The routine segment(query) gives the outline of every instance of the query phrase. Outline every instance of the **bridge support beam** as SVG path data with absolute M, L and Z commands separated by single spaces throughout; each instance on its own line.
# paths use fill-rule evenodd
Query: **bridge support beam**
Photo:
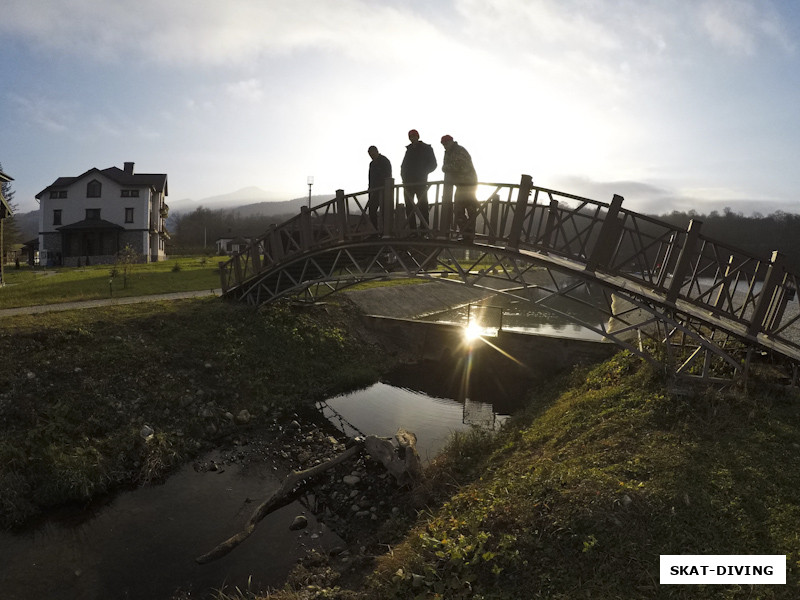
M 517 199 L 514 208 L 514 213 L 508 238 L 507 247 L 512 248 L 519 248 L 519 244 L 527 211 L 528 201 L 533 185 L 531 176 L 522 174 Z

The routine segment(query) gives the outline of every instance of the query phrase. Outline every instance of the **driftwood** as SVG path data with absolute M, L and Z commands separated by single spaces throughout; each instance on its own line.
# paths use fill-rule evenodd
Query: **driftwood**
M 334 458 L 328 461 L 309 469 L 301 471 L 294 471 L 287 476 L 279 489 L 260 505 L 256 509 L 246 524 L 244 529 L 221 543 L 209 552 L 195 559 L 198 564 L 206 564 L 226 555 L 252 534 L 258 522 L 270 513 L 290 503 L 301 493 L 303 485 L 311 481 L 323 473 L 359 453 L 363 448 L 363 443 L 352 446 Z
M 420 458 L 416 449 L 416 434 L 400 428 L 395 436 L 398 446 L 394 445 L 390 438 L 383 438 L 372 435 L 365 437 L 365 449 L 373 458 L 381 462 L 389 473 L 393 475 L 399 484 L 414 484 L 422 478 L 422 467 Z

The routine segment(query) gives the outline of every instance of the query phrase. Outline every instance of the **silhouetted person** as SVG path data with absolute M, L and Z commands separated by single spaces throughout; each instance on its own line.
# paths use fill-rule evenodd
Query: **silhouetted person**
M 479 208 L 476 194 L 478 181 L 476 172 L 470 155 L 466 149 L 453 140 L 452 136 L 446 134 L 440 139 L 445 150 L 442 168 L 445 183 L 452 183 L 455 187 L 453 202 L 454 208 L 454 222 L 463 240 L 471 243 L 474 237 L 475 222 Z
M 411 143 L 406 147 L 406 152 L 401 167 L 401 176 L 404 186 L 405 207 L 409 228 L 413 230 L 417 229 L 417 223 L 415 211 L 414 199 L 415 195 L 417 199 L 416 207 L 421 217 L 420 227 L 428 230 L 430 226 L 429 217 L 429 207 L 427 195 L 427 180 L 429 174 L 437 168 L 437 161 L 431 145 L 421 142 L 418 131 L 413 129 L 408 132 L 408 137 Z
M 378 212 L 383 200 L 385 185 L 385 180 L 392 177 L 392 169 L 391 164 L 388 158 L 380 154 L 378 150 L 375 146 L 368 147 L 368 153 L 372 160 L 369 165 L 368 184 L 369 196 L 367 204 L 367 208 L 370 221 L 375 229 L 379 231 L 378 222 Z

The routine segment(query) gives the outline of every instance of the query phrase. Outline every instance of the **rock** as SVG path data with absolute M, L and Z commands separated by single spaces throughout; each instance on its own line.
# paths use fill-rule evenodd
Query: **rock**
M 248 424 L 251 419 L 251 415 L 246 409 L 242 409 L 236 416 L 236 423 L 241 425 Z
M 306 517 L 302 515 L 297 515 L 294 519 L 292 523 L 290 524 L 289 529 L 294 531 L 295 530 L 300 530 L 306 528 L 308 524 L 308 521 Z
M 301 426 L 298 421 L 294 420 L 292 421 L 291 421 L 287 427 L 288 429 L 295 430 L 300 430 Z
M 140 435 L 143 439 L 148 440 L 152 438 L 154 434 L 154 432 L 153 428 L 148 425 L 144 425 L 140 431 Z
M 346 485 L 354 486 L 360 483 L 361 479 L 357 476 L 353 475 L 347 475 L 342 478 L 343 483 L 348 484 Z

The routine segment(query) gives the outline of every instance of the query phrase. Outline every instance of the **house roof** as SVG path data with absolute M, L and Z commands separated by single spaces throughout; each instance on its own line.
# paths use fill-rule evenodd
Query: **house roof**
M 73 223 L 55 228 L 60 231 L 81 230 L 124 230 L 124 227 L 114 223 L 101 219 L 86 219 Z
M 59 177 L 54 182 L 34 196 L 39 199 L 45 194 L 52 190 L 63 189 L 84 178 L 94 173 L 98 173 L 103 175 L 109 179 L 122 186 L 133 188 L 142 187 L 152 188 L 157 192 L 162 192 L 168 196 L 167 174 L 128 173 L 117 167 L 111 167 L 106 169 L 101 169 L 93 168 L 76 177 Z

